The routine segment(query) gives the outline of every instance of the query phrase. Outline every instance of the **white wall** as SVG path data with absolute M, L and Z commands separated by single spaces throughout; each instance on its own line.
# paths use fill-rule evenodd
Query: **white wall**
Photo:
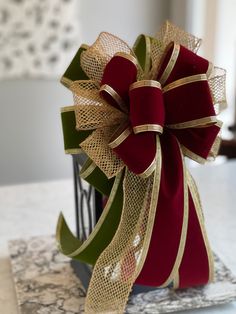
M 199 1 L 192 0 L 188 0 L 188 15 L 189 31 L 195 35 L 203 40 L 201 46 L 199 50 L 199 54 L 200 54 L 209 60 L 214 61 L 215 55 L 216 30 L 217 22 L 218 0 L 197 0 Z
M 123 39 L 132 45 L 137 36 L 141 33 L 153 35 L 158 31 L 159 27 L 166 18 L 168 14 L 169 0 L 118 0 L 101 0 L 97 1 L 91 0 L 79 0 L 79 17 L 81 28 L 81 37 L 83 42 L 90 44 L 93 42 L 101 31 L 106 31 L 114 34 Z
M 23 80 L 1 81 L 0 85 L 0 184 L 7 184 L 64 178 L 72 175 L 70 157 L 64 155 L 59 111 L 60 107 L 73 104 L 70 93 L 56 81 L 21 79 Z M 167 18 L 169 1 L 158 0 L 102 0 L 98 1 L 90 0 L 80 0 L 78 17 L 80 21 L 81 33 L 78 39 L 78 46 L 83 42 L 92 43 L 100 32 L 104 30 L 115 34 L 132 44 L 139 33 L 155 34 L 161 23 Z
M 191 0 L 177 0 L 179 1 L 173 0 L 169 0 L 169 18 L 171 22 L 182 28 L 187 31 L 190 31 L 189 26 L 188 15 L 189 1 Z
M 235 112 L 235 98 L 236 76 L 236 29 L 235 25 L 236 0 L 197 0 L 199 1 L 189 0 L 189 9 L 191 20 L 190 31 L 203 39 L 202 49 L 200 49 L 200 54 L 212 61 L 216 65 L 227 70 L 226 84 L 226 90 L 227 94 L 228 108 L 220 115 L 220 119 L 224 122 L 224 126 L 223 137 L 231 138 L 233 134 L 227 131 L 227 127 L 236 121 Z
M 60 107 L 66 105 L 72 104 L 72 98 L 69 92 L 57 82 L 44 80 L 13 80 L 11 81 L 0 82 L 0 184 L 5 184 L 63 178 L 71 175 L 71 161 L 69 157 L 64 155 L 60 117 Z

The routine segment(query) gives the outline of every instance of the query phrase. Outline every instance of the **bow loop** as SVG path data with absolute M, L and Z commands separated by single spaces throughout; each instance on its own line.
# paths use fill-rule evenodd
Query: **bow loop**
M 202 163 L 207 159 L 215 142 L 220 129 L 214 107 L 214 95 L 208 80 L 212 72 L 213 68 L 212 64 L 207 60 L 199 56 L 187 48 L 172 41 L 167 47 L 160 63 L 157 79 L 160 81 L 163 87 L 163 93 L 165 108 L 165 121 L 166 125 L 179 141 L 182 147 L 184 154 L 197 161 Z
M 104 70 L 103 76 L 102 76 L 100 93 L 105 100 L 112 105 L 121 109 L 127 112 L 127 106 L 129 102 L 128 99 L 129 86 L 137 80 L 138 67 L 138 63 L 135 57 L 129 54 L 121 52 L 122 53 L 116 53 L 114 57 L 109 61 Z
M 119 135 L 112 139 L 109 145 L 113 150 L 129 169 L 129 170 L 138 175 L 144 178 L 149 177 L 155 169 L 156 151 L 156 136 L 154 132 L 147 132 L 135 134 L 130 126 L 122 130 Z
M 182 150 L 184 154 L 193 160 L 199 163 L 204 163 L 209 157 L 213 157 L 213 158 L 217 155 L 220 142 L 218 135 L 222 126 L 218 122 L 214 125 L 206 125 L 203 127 L 195 127 L 184 129 L 173 129 L 171 130 L 178 140 L 182 147 Z M 212 151 L 214 146 L 216 146 L 213 151 Z
M 214 108 L 211 94 L 207 78 L 205 74 L 199 74 L 197 75 L 189 76 L 173 82 L 164 87 L 163 91 L 166 113 L 166 125 L 173 125 L 190 121 L 200 119 L 207 117 L 215 117 L 215 112 Z
M 212 70 L 212 64 L 207 60 L 199 56 L 190 50 L 183 46 L 173 42 L 171 42 L 167 47 L 165 52 L 162 58 L 157 76 L 157 80 L 164 86 L 182 78 L 198 74 L 205 74 L 209 76 Z

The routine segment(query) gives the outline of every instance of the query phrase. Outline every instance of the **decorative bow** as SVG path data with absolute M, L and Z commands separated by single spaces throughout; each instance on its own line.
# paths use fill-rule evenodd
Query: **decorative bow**
M 115 177 L 107 204 L 101 217 L 93 232 L 83 244 L 71 234 L 62 216 L 60 216 L 57 233 L 61 251 L 67 255 L 95 265 L 86 300 L 86 313 L 123 313 L 133 282 L 141 284 L 160 287 L 172 284 L 175 288 L 206 284 L 213 279 L 212 255 L 207 238 L 197 188 L 184 163 L 184 155 L 200 163 L 216 155 L 220 143 L 218 135 L 221 125 L 216 116 L 216 104 L 219 108 L 225 106 L 225 72 L 221 69 L 214 68 L 212 64 L 195 53 L 201 41 L 167 22 L 155 39 L 142 35 L 138 37 L 133 51 L 122 41 L 109 33 L 101 33 L 96 42 L 79 56 L 83 72 L 89 79 L 71 82 L 67 80 L 74 95 L 75 106 L 69 109 L 64 109 L 63 113 L 74 112 L 77 130 L 89 132 L 80 141 L 80 147 L 90 157 L 82 169 L 81 176 L 91 181 L 101 191 L 111 183 L 111 178 Z M 95 182 L 94 177 L 99 174 L 100 179 Z

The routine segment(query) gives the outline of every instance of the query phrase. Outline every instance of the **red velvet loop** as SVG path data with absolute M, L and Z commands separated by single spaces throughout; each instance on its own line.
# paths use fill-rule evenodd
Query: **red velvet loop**
M 150 244 L 147 256 L 143 268 L 136 281 L 139 284 L 154 286 L 158 287 L 166 281 L 172 270 L 178 253 L 180 242 L 183 223 L 184 203 L 183 171 L 182 158 L 177 140 L 173 135 L 167 131 L 159 138 L 161 139 L 162 155 L 162 164 L 160 188 L 155 220 Z
M 149 129 L 155 131 L 155 125 L 158 132 L 158 126 L 163 128 L 165 117 L 165 113 L 162 93 L 161 89 L 156 87 L 150 86 L 142 86 L 135 88 L 131 89 L 129 93 L 130 101 L 130 121 L 135 133 L 139 133 L 135 131 L 135 127 L 140 127 L 140 132 L 145 132 Z M 144 127 L 142 131 L 142 126 Z
M 109 104 L 114 107 L 120 110 L 120 106 L 114 98 L 115 97 L 113 97 L 105 90 L 100 90 L 100 92 L 99 92 L 101 97 Z
M 113 148 L 114 152 L 121 158 L 129 169 L 136 174 L 141 174 L 145 172 L 150 166 L 153 162 L 155 158 L 156 152 L 156 137 L 155 133 L 151 132 L 147 132 L 143 133 L 136 134 L 132 133 L 117 146 L 118 147 Z
M 215 112 L 210 91 L 208 83 L 206 80 L 189 83 L 175 88 L 174 88 L 164 93 L 164 100 L 166 111 L 166 124 L 174 124 L 189 121 L 206 117 L 211 116 L 215 116 Z
M 198 74 L 206 73 L 208 69 L 209 65 L 209 61 L 199 56 L 190 50 L 181 45 L 180 44 L 180 49 L 179 54 L 174 67 L 164 85 L 166 85 L 174 81 L 184 77 L 193 75 Z M 159 72 L 158 70 L 157 80 L 159 80 L 163 73 L 171 57 L 174 47 L 174 43 L 171 43 L 167 48 L 167 49 L 160 67 Z
M 176 130 L 171 130 L 172 134 L 174 134 L 180 143 L 180 144 L 184 145 L 187 149 L 201 157 L 205 159 L 207 158 L 214 142 L 221 128 L 216 125 L 212 125 L 212 126 L 197 128 L 192 128 Z
M 112 58 L 106 66 L 102 77 L 101 86 L 105 84 L 109 85 L 113 89 L 116 91 L 123 100 L 128 106 L 128 98 L 129 88 L 132 83 L 136 81 L 137 73 L 137 68 L 135 64 L 130 60 L 122 56 L 117 55 Z M 111 104 L 114 105 L 114 102 L 110 96 L 106 91 L 100 92 L 104 98 L 110 103 L 111 100 Z

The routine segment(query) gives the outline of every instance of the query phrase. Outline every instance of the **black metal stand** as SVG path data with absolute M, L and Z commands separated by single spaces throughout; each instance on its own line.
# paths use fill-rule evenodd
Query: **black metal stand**
M 102 195 L 91 186 L 86 183 L 80 178 L 79 173 L 82 165 L 85 159 L 84 155 L 72 155 L 73 161 L 74 194 L 75 198 L 75 215 L 76 229 L 76 233 L 79 238 L 84 241 L 92 231 L 93 228 L 100 217 L 103 209 L 102 206 Z
M 82 165 L 87 157 L 81 155 L 72 155 L 73 169 L 74 194 L 75 200 L 75 219 L 76 231 L 77 237 L 83 241 L 87 239 L 93 228 L 99 219 L 103 209 L 102 202 L 102 195 L 91 186 L 89 185 L 80 178 L 79 173 Z M 72 260 L 71 263 L 75 273 L 80 279 L 85 289 L 87 290 L 91 276 L 91 268 L 86 264 L 76 260 Z

